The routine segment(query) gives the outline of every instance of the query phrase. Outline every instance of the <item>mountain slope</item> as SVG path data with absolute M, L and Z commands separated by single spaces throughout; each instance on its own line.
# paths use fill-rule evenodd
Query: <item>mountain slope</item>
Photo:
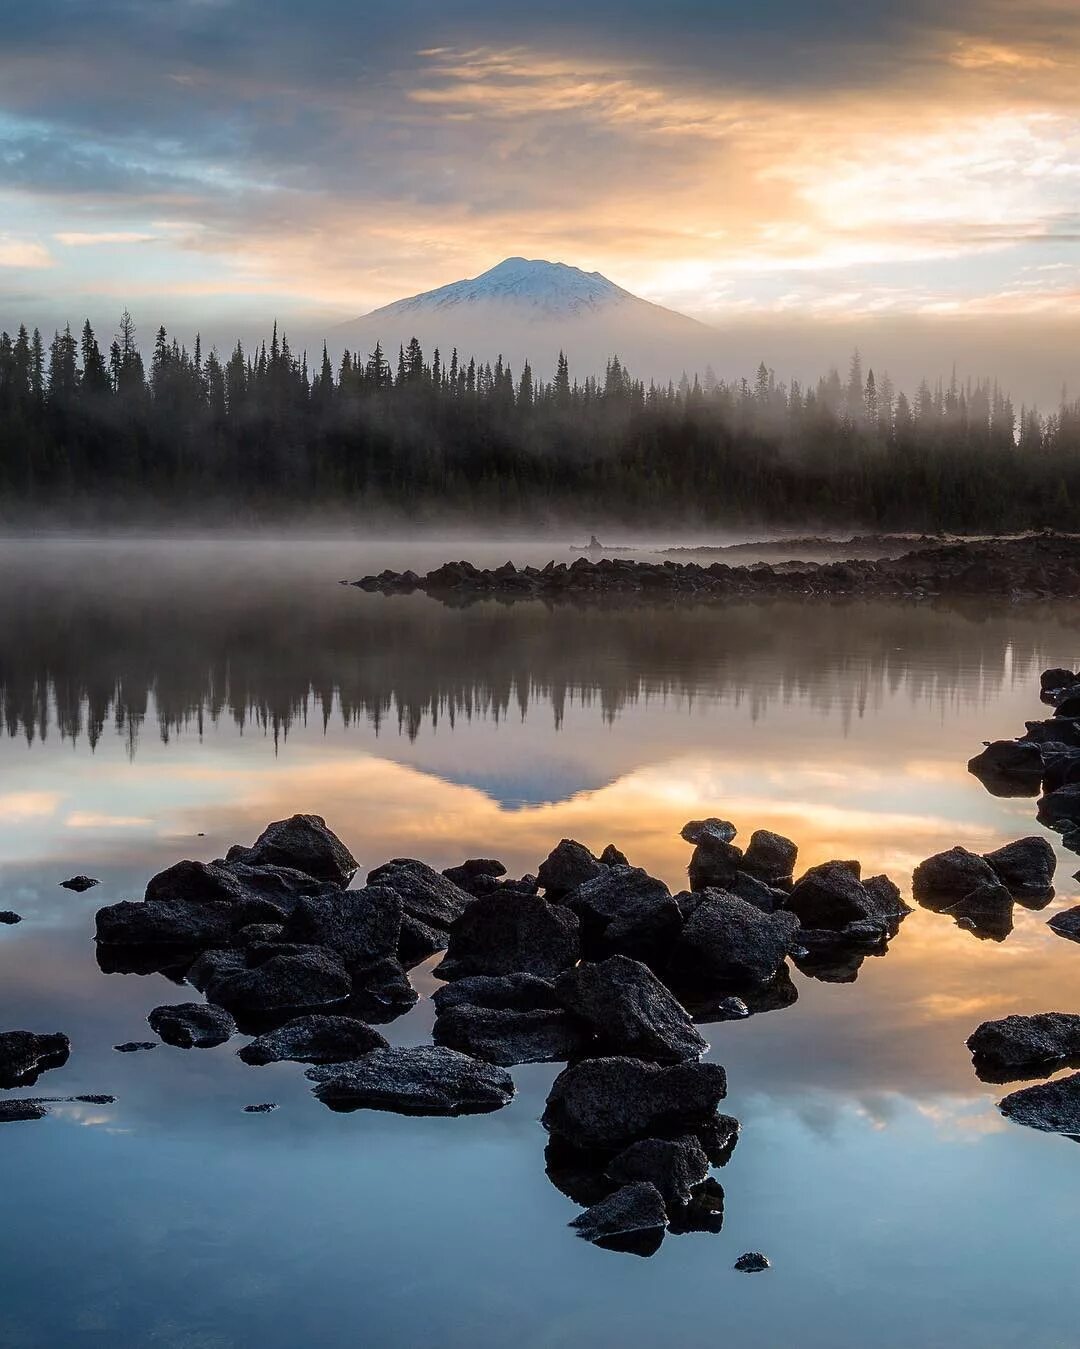
M 390 354 L 415 335 L 428 352 L 438 345 L 446 356 L 455 345 L 463 359 L 493 360 L 500 354 L 518 371 L 526 358 L 545 376 L 563 349 L 577 378 L 602 371 L 607 359 L 615 353 L 637 374 L 647 378 L 677 378 L 683 368 L 702 368 L 708 361 L 714 330 L 684 315 L 641 299 L 599 274 L 560 263 L 511 257 L 475 278 L 466 279 L 389 304 L 337 329 L 339 344 L 364 352 L 378 340 Z

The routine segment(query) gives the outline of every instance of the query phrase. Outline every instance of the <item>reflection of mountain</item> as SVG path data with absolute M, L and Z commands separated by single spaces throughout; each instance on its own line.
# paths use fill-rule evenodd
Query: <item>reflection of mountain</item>
M 147 716 L 156 718 L 162 738 L 226 717 L 284 735 L 297 720 L 364 722 L 412 737 L 446 720 L 520 718 L 538 703 L 550 707 L 557 726 L 575 703 L 609 721 L 640 699 L 734 699 L 761 717 L 775 703 L 800 699 L 821 712 L 840 710 L 848 722 L 898 691 L 914 701 L 970 699 L 1012 677 L 1032 679 L 1044 659 L 1074 649 L 1080 614 L 1064 609 L 931 608 L 899 603 L 773 603 L 701 607 L 638 603 L 607 608 L 483 603 L 458 612 L 419 596 L 387 600 L 290 570 L 286 549 L 269 580 L 263 567 L 224 582 L 214 567 L 177 569 L 148 553 L 42 571 L 36 549 L 30 561 L 9 554 L 0 601 L 0 707 L 9 735 L 99 738 L 110 721 L 134 743 Z M 511 796 L 519 774 L 508 762 L 503 784 Z

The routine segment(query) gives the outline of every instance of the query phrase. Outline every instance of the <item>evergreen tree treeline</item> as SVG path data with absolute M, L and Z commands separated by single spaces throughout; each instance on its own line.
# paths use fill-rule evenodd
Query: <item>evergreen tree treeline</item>
M 106 355 L 87 321 L 77 340 L 68 327 L 45 348 L 39 332 L 0 333 L 0 503 L 57 508 L 67 500 L 123 498 L 195 505 L 212 495 L 256 507 L 340 505 L 495 510 L 524 517 L 549 508 L 642 520 L 678 515 L 703 521 L 811 522 L 929 528 L 997 529 L 1070 524 L 1080 493 L 1080 399 L 1047 416 L 1014 405 L 995 382 L 922 384 L 911 398 L 853 357 L 845 382 L 836 370 L 807 388 L 781 382 L 762 364 L 752 382 L 683 376 L 677 385 L 643 384 L 612 356 L 602 379 L 574 380 L 564 354 L 547 381 L 525 364 L 518 377 L 500 357 L 493 365 L 434 350 L 429 362 L 416 337 L 391 360 L 379 345 L 368 355 L 345 352 L 335 372 L 325 345 L 314 369 L 277 332 L 250 354 L 238 343 L 227 359 L 183 347 L 159 328 L 147 369 L 127 312 Z

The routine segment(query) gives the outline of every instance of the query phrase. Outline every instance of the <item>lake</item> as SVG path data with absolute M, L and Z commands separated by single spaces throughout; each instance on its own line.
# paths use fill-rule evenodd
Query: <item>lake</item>
M 801 866 L 851 856 L 909 890 L 913 865 L 956 842 L 981 852 L 1039 829 L 1032 800 L 992 798 L 964 767 L 984 740 L 1015 735 L 1039 715 L 1039 670 L 1080 661 L 1080 606 L 964 602 L 548 605 L 486 601 L 455 609 L 420 594 L 387 598 L 338 584 L 384 567 L 425 569 L 459 555 L 481 564 L 572 559 L 564 542 L 355 540 L 10 539 L 0 544 L 0 904 L 25 920 L 0 931 L 0 1028 L 67 1032 L 72 1057 L 25 1095 L 114 1094 L 114 1105 L 59 1104 L 44 1121 L 0 1125 L 5 1196 L 0 1347 L 161 1346 L 206 1349 L 443 1345 L 459 1349 L 598 1347 L 1072 1346 L 1080 1153 L 1070 1141 L 1008 1124 L 994 1106 L 1006 1090 L 977 1080 L 964 1039 L 981 1020 L 1014 1012 L 1080 1011 L 1080 950 L 1048 929 L 1046 918 L 1077 901 L 1073 856 L 1060 850 L 1056 901 L 1040 913 L 1019 907 L 1007 941 L 985 941 L 922 908 L 909 915 L 885 957 L 868 957 L 848 983 L 792 975 L 799 999 L 783 1009 L 702 1028 L 730 1080 L 725 1109 L 742 1120 L 741 1141 L 721 1172 L 726 1215 L 721 1233 L 672 1236 L 647 1260 L 590 1247 L 566 1226 L 579 1209 L 546 1178 L 540 1112 L 558 1064 L 516 1067 L 514 1103 L 491 1115 L 444 1120 L 329 1111 L 312 1097 L 300 1064 L 245 1067 L 230 1045 L 118 1055 L 113 1044 L 149 1038 L 147 1011 L 190 997 L 162 976 L 103 975 L 94 960 L 93 919 L 98 906 L 140 896 L 149 876 L 183 856 L 209 860 L 294 811 L 322 814 L 367 870 L 392 857 L 415 856 L 441 868 L 473 856 L 498 856 L 515 876 L 534 869 L 561 837 L 617 846 L 676 890 L 685 886 L 684 822 L 712 814 L 795 838 Z M 428 997 L 385 1031 L 398 1044 L 428 1040 L 433 1012 Z M 774 1268 L 750 1277 L 731 1268 L 746 1250 L 765 1251 Z M 75 871 L 102 881 L 82 896 L 58 887 Z M 412 973 L 421 995 L 432 991 L 435 958 Z M 277 1101 L 271 1115 L 244 1114 L 244 1104 Z

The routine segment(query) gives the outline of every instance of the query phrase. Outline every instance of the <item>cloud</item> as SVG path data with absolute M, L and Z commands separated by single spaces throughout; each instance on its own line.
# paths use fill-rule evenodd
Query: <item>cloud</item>
M 46 247 L 38 241 L 14 237 L 8 234 L 0 234 L 0 266 L 27 269 L 49 268 L 53 261 Z
M 157 237 L 153 235 L 134 231 L 99 231 L 95 232 L 67 231 L 58 232 L 53 236 L 57 241 L 67 247 L 80 247 L 102 245 L 133 244 L 151 242 Z
M 48 818 L 54 815 L 62 799 L 59 793 L 40 791 L 19 791 L 0 794 L 0 819 L 9 825 L 20 824 L 36 819 Z

